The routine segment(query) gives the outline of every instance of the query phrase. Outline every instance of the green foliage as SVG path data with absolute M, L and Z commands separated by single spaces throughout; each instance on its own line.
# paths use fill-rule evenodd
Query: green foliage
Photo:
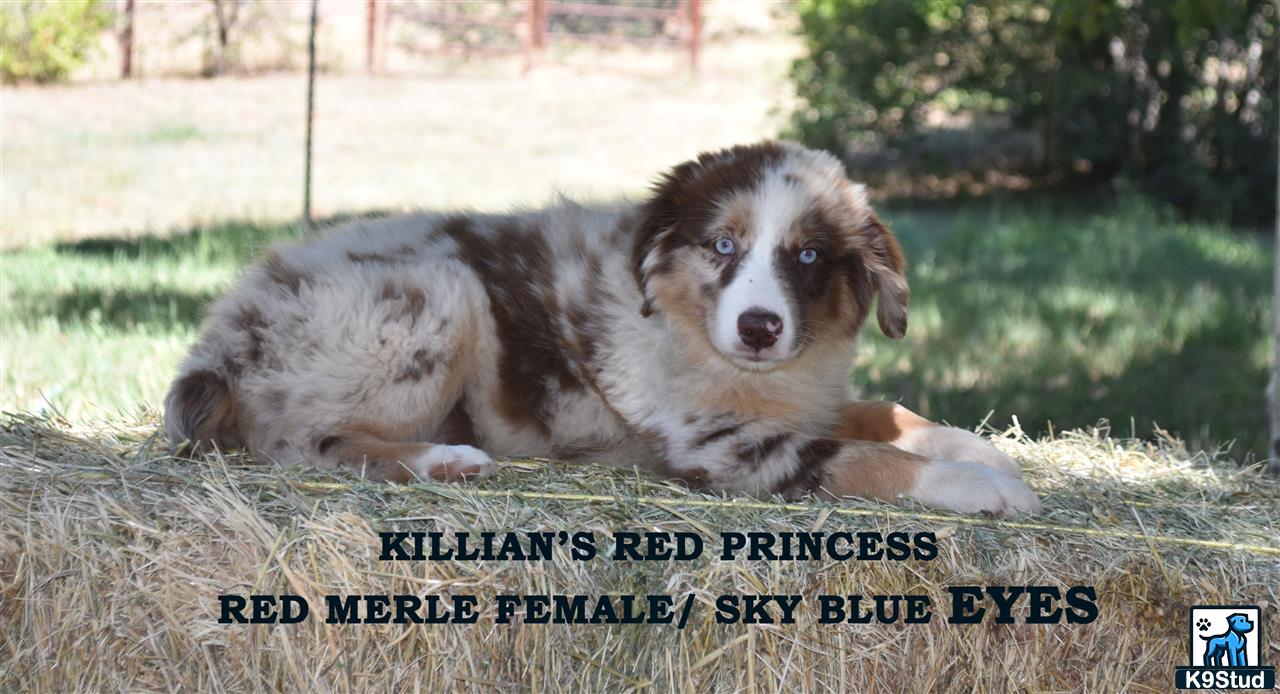
M 84 62 L 99 40 L 101 32 L 111 24 L 111 14 L 99 0 L 60 0 L 43 2 L 36 0 L 11 0 L 0 5 L 0 74 L 6 81 L 27 80 L 44 83 L 63 80 Z
M 993 3 L 953 0 L 880 1 L 804 0 L 798 8 L 807 55 L 795 63 L 792 74 L 801 102 L 792 119 L 792 134 L 805 142 L 843 152 L 857 144 L 902 142 L 924 131 L 931 119 L 942 122 L 961 114 L 1036 134 L 1037 154 L 1026 166 L 1038 174 L 1083 173 L 1107 179 L 1122 173 L 1147 192 L 1189 211 L 1244 222 L 1262 222 L 1274 214 L 1278 112 L 1275 96 L 1280 87 L 1278 12 L 1273 0 L 1095 0 L 1091 1 L 1015 0 Z

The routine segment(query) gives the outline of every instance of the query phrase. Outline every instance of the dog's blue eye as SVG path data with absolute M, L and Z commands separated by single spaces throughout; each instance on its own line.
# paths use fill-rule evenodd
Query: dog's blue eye
M 732 255 L 735 251 L 735 245 L 732 239 L 725 237 L 721 237 L 715 241 L 715 250 L 722 255 Z
M 816 250 L 809 248 L 805 248 L 800 252 L 799 257 L 800 262 L 804 264 L 811 264 L 817 260 L 818 254 Z

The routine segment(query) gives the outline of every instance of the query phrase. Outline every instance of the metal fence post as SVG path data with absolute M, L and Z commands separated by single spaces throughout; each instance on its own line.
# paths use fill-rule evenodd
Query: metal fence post
M 377 0 L 367 0 L 366 35 L 366 72 L 371 75 L 376 73 L 377 19 Z

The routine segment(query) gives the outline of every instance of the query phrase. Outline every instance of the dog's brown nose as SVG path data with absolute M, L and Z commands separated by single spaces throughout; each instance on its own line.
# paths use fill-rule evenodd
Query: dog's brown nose
M 751 349 L 761 350 L 773 345 L 782 331 L 783 325 L 782 318 L 775 313 L 764 311 L 753 310 L 742 313 L 739 317 L 737 324 L 741 341 Z

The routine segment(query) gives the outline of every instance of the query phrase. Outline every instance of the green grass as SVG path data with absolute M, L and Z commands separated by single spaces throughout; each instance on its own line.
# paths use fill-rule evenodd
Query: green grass
M 886 216 L 908 253 L 913 294 L 908 337 L 893 343 L 869 327 L 855 381 L 867 395 L 899 400 L 931 417 L 971 428 L 992 413 L 991 423 L 1003 427 L 1015 417 L 1029 434 L 1086 426 L 1106 418 L 1119 435 L 1151 436 L 1155 425 L 1184 437 L 1192 448 L 1213 448 L 1233 440 L 1232 456 L 1265 451 L 1264 387 L 1269 360 L 1272 251 L 1261 236 L 1177 221 L 1137 199 L 1103 202 L 1090 198 L 1039 196 L 926 206 L 887 206 Z M 73 419 L 114 418 L 158 405 L 179 358 L 195 337 L 203 307 L 231 284 L 239 268 L 267 242 L 294 234 L 286 225 L 235 223 L 197 229 L 167 238 L 96 239 L 5 253 L 0 259 L 0 315 L 3 319 L 1 408 L 31 412 L 52 408 Z
M 991 424 L 1001 428 L 1016 420 L 1031 433 L 1089 426 L 1105 418 L 1120 435 L 1150 436 L 1157 427 L 1178 434 L 1194 448 L 1208 448 L 1235 441 L 1231 454 L 1241 458 L 1267 450 L 1264 393 L 1270 356 L 1272 251 L 1264 236 L 1181 222 L 1137 198 L 1123 196 L 1121 202 L 1036 196 L 1024 201 L 972 204 L 958 211 L 940 207 L 931 211 L 892 208 L 888 216 L 904 244 L 911 266 L 912 306 L 908 336 L 897 345 L 877 335 L 869 340 L 855 381 L 868 393 L 903 401 L 930 417 L 970 427 L 992 412 Z
M 113 418 L 158 405 L 178 361 L 195 338 L 205 306 L 230 286 L 240 268 L 268 242 L 294 234 L 289 226 L 237 223 L 211 226 L 166 238 L 96 239 L 4 253 L 0 262 L 0 314 L 3 318 L 3 344 L 0 348 L 3 384 L 0 402 L 5 410 L 39 411 L 51 409 L 74 419 Z

